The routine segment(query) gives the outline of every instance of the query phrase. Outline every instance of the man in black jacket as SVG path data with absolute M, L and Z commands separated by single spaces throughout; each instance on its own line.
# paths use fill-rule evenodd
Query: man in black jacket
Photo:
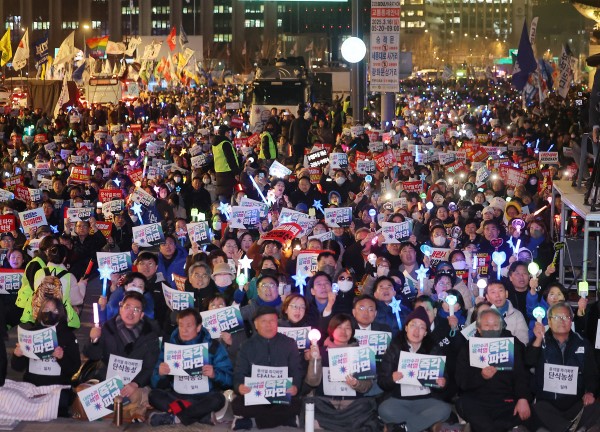
M 238 417 L 234 423 L 234 430 L 248 429 L 252 427 L 251 417 L 255 419 L 258 428 L 275 428 L 279 426 L 288 426 L 297 427 L 296 418 L 301 409 L 301 400 L 295 397 L 298 393 L 303 377 L 299 355 L 296 343 L 293 339 L 277 332 L 278 315 L 276 309 L 270 306 L 260 306 L 255 314 L 254 323 L 257 332 L 241 346 L 234 371 L 233 382 L 234 391 L 239 395 L 232 403 L 233 413 Z M 288 367 L 288 377 L 292 378 L 292 386 L 287 390 L 287 394 L 292 397 L 289 405 L 256 405 L 246 406 L 243 395 L 249 394 L 252 389 L 245 384 L 245 378 L 251 378 L 253 365 L 267 367 Z
M 535 367 L 535 384 L 536 402 L 533 408 L 541 424 L 551 431 L 563 431 L 569 429 L 574 419 L 583 408 L 577 428 L 586 430 L 600 423 L 600 403 L 595 400 L 598 389 L 598 371 L 592 345 L 578 334 L 572 331 L 573 311 L 567 303 L 561 302 L 549 307 L 548 314 L 549 331 L 545 331 L 544 324 L 536 322 L 534 329 L 535 338 L 528 347 L 526 353 L 526 364 Z
M 293 120 L 289 129 L 289 140 L 293 147 L 294 164 L 298 163 L 303 161 L 304 149 L 308 147 L 309 144 L 308 139 L 308 135 L 311 123 L 304 118 L 304 110 L 300 108 L 297 113 L 299 115 Z

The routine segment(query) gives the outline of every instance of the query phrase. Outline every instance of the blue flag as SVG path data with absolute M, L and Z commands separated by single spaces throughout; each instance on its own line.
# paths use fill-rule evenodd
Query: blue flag
M 48 58 L 48 32 L 43 37 L 37 40 L 34 44 L 34 57 L 36 64 L 36 68 L 40 67 L 47 62 Z
M 529 38 L 529 33 L 526 20 L 525 20 L 521 36 L 517 54 L 513 69 L 513 86 L 519 90 L 523 90 L 528 80 L 530 73 L 534 72 L 537 68 L 537 63 L 534 56 L 532 47 Z

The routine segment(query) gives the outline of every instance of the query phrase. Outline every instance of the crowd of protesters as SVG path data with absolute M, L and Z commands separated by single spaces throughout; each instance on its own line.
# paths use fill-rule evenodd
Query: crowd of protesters
M 22 109 L 0 117 L 2 203 L 1 262 L 6 275 L 20 274 L 20 285 L 0 294 L 0 329 L 3 344 L 11 327 L 34 331 L 54 326 L 58 339 L 51 357 L 40 367 L 17 342 L 9 366 L 24 373 L 22 384 L 5 379 L 8 358 L 0 358 L 3 389 L 18 398 L 23 385 L 59 386 L 49 401 L 55 409 L 41 413 L 27 397 L 18 405 L 0 402 L 0 418 L 49 421 L 54 415 L 84 417 L 75 389 L 87 388 L 89 378 L 106 379 L 112 355 L 142 361 L 141 369 L 119 392 L 130 401 L 126 419 L 158 425 L 221 422 L 228 405 L 233 410 L 233 430 L 303 425 L 305 401 L 314 404 L 316 425 L 327 430 L 388 431 L 456 430 L 468 424 L 473 431 L 539 430 L 598 430 L 600 366 L 597 332 L 600 303 L 568 292 L 556 277 L 560 266 L 550 228 L 560 226 L 561 197 L 551 200 L 552 181 L 575 179 L 582 135 L 596 126 L 588 121 L 586 95 L 574 87 L 566 101 L 552 94 L 542 102 L 526 107 L 507 81 L 448 81 L 444 82 L 404 81 L 392 123 L 380 124 L 376 100 L 370 101 L 363 124 L 351 123 L 351 109 L 344 100 L 298 107 L 297 112 L 277 111 L 257 129 L 250 125 L 246 107 L 226 111 L 226 104 L 241 101 L 237 87 L 206 87 L 158 93 L 142 93 L 137 101 L 116 106 L 68 107 L 53 118 L 37 109 Z M 350 372 L 341 383 L 330 381 L 330 350 L 360 346 L 356 330 L 389 333 L 388 347 L 377 360 L 375 376 L 365 380 Z M 244 403 L 255 366 L 287 369 L 287 404 L 253 405 Z M 125 265 L 108 273 L 89 340 L 75 340 L 83 306 L 91 307 L 87 281 L 97 277 L 102 253 L 126 253 Z M 208 344 L 208 359 L 198 376 L 185 380 L 173 373 L 159 339 L 177 345 Z M 407 385 L 398 363 L 403 353 L 445 356 L 445 369 L 432 386 Z M 512 338 L 511 367 L 473 366 L 468 346 L 470 338 Z M 232 306 L 238 309 L 244 328 L 212 338 L 200 313 Z M 566 390 L 550 386 L 548 366 L 570 367 L 575 384 Z M 322 338 L 304 346 L 277 329 L 318 328 Z M 191 293 L 193 307 L 178 311 L 167 298 L 165 287 Z M 158 225 L 157 236 L 140 243 L 139 226 Z M 579 236 L 581 224 L 575 215 L 568 222 L 568 235 Z M 295 230 L 292 238 L 273 234 L 290 225 Z M 45 224 L 26 214 L 41 207 Z M 206 237 L 200 240 L 193 225 L 204 222 Z

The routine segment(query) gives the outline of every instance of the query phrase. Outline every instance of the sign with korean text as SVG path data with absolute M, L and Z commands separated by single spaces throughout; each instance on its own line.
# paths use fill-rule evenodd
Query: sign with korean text
M 305 250 L 299 253 L 297 257 L 296 264 L 296 274 L 300 274 L 311 276 L 316 272 L 317 264 L 317 256 L 323 251 L 317 250 L 313 251 Z
M 329 163 L 329 155 L 327 150 L 322 149 L 311 153 L 309 153 L 306 157 L 309 167 L 319 167 L 325 165 Z
M 375 352 L 368 346 L 337 348 L 329 348 L 328 353 L 331 381 L 344 381 L 349 374 L 358 379 L 372 379 L 376 377 L 376 371 Z
M 539 155 L 539 160 L 540 164 L 557 164 L 559 163 L 558 158 L 558 152 L 539 152 L 538 157 Z
M 22 227 L 25 233 L 28 233 L 31 228 L 42 226 L 48 224 L 44 213 L 42 208 L 40 207 L 35 209 L 25 211 L 19 213 L 19 217 L 21 222 Z
M 323 393 L 327 396 L 339 396 L 356 397 L 356 391 L 349 386 L 346 382 L 332 381 L 329 367 L 322 367 L 322 375 Z
M 90 207 L 71 207 L 66 209 L 66 218 L 73 222 L 74 221 L 87 221 L 93 216 L 94 212 L 94 208 Z
M 310 342 L 308 338 L 308 333 L 311 329 L 311 327 L 278 327 L 278 332 L 283 334 L 289 337 L 295 341 L 299 350 L 304 350 L 310 348 Z
M 74 166 L 71 171 L 70 179 L 73 183 L 86 184 L 90 181 L 91 175 L 91 168 L 88 167 Z
M 132 269 L 132 261 L 130 252 L 97 252 L 98 266 L 101 268 L 107 266 L 111 268 L 114 273 L 121 273 Z
M 260 217 L 263 218 L 267 217 L 267 214 L 269 209 L 268 205 L 261 201 L 257 201 L 249 198 L 247 197 L 243 197 L 240 202 L 240 206 L 245 207 L 256 207 L 260 209 Z
M 98 221 L 96 221 L 96 227 L 104 236 L 107 240 L 111 235 L 113 225 L 112 222 Z
M 130 196 L 130 201 L 138 203 L 144 206 L 149 207 L 155 204 L 156 200 L 154 197 L 144 190 L 138 187 L 134 191 Z
M 324 209 L 324 216 L 326 223 L 328 227 L 336 228 L 341 227 L 347 227 L 351 224 L 352 220 L 352 207 L 341 207 L 339 208 L 328 208 Z
M 162 286 L 165 301 L 168 307 L 173 311 L 181 311 L 190 308 L 194 308 L 194 296 L 192 292 L 181 291 L 176 289 L 172 289 L 163 283 Z
M 6 179 L 5 178 L 4 185 L 5 183 L 5 188 L 10 191 L 14 191 L 16 186 L 19 185 L 24 185 L 24 183 L 23 176 L 19 175 L 15 176 L 13 176 Z
M 43 359 L 51 357 L 58 344 L 56 332 L 56 327 L 54 326 L 37 330 L 26 330 L 19 326 L 18 327 L 18 343 L 24 355 L 31 359 Z
M 170 369 L 169 375 L 180 376 L 194 376 L 202 374 L 202 367 L 208 363 L 209 356 L 208 353 L 208 343 L 188 345 L 179 345 L 166 342 L 164 344 L 164 362 L 167 363 Z
M 293 172 L 292 171 L 284 165 L 279 162 L 275 160 L 271 165 L 269 168 L 269 175 L 274 176 L 279 178 L 283 178 L 289 175 Z
M 567 366 L 548 363 L 544 363 L 544 381 L 543 390 L 547 392 L 569 395 L 577 395 L 578 370 L 578 366 Z
M 392 334 L 391 332 L 357 329 L 355 332 L 355 336 L 360 346 L 369 346 L 375 353 L 376 361 L 380 362 L 391 342 Z
M 154 224 L 143 225 L 132 228 L 133 234 L 133 242 L 143 247 L 149 247 L 158 245 L 164 241 L 165 237 L 160 223 L 152 223 Z
M 110 354 L 106 375 L 106 379 L 109 380 L 115 377 L 122 377 L 122 381 L 124 385 L 129 384 L 137 375 L 142 370 L 143 360 L 126 358 L 112 354 Z
M 370 92 L 390 92 L 394 93 L 399 91 L 400 65 L 400 0 L 371 0 L 370 42 L 369 61 Z
M 378 170 L 383 170 L 387 168 L 393 167 L 396 163 L 396 159 L 392 151 L 389 149 L 373 157 L 375 161 Z
M 244 402 L 246 406 L 259 405 L 289 405 L 291 401 L 291 396 L 288 392 L 292 385 L 292 378 L 270 379 L 266 379 L 245 377 L 244 382 L 245 385 L 251 388 L 251 390 L 248 394 L 244 395 Z
M 0 218 L 0 232 L 3 233 L 14 231 L 16 228 L 16 219 L 14 215 L 1 215 Z
M 16 294 L 20 288 L 24 270 L 2 269 L 4 270 L 0 270 L 0 294 Z
M 472 337 L 469 340 L 470 366 L 478 368 L 483 368 L 489 366 L 493 366 L 500 370 L 512 370 L 514 363 L 514 337 L 498 338 L 480 338 Z
M 437 378 L 443 378 L 446 361 L 446 356 L 426 355 L 401 351 L 398 366 L 398 371 L 402 373 L 403 377 L 399 382 L 403 384 L 432 387 L 440 387 L 437 383 Z
M 210 230 L 208 222 L 204 222 L 190 223 L 186 225 L 189 238 L 192 242 L 196 242 L 200 245 L 209 244 L 211 240 Z
M 506 186 L 514 188 L 525 184 L 529 176 L 523 170 L 512 167 L 505 167 L 505 169 L 500 171 L 500 175 L 502 176 Z
M 233 206 L 232 209 L 232 215 L 229 221 L 229 227 L 234 228 L 248 229 L 256 227 L 260 222 L 260 209 L 255 207 Z
M 330 167 L 333 169 L 344 169 L 348 167 L 348 158 L 346 153 L 332 153 L 329 155 L 330 161 Z
M 242 316 L 239 309 L 233 306 L 210 310 L 200 312 L 203 319 L 203 327 L 207 329 L 213 339 L 218 339 L 222 332 L 234 333 L 244 329 Z
M 298 236 L 302 231 L 302 227 L 298 223 L 292 222 L 288 222 L 280 225 L 274 229 L 262 236 L 262 240 L 273 240 L 277 241 L 282 244 L 285 244 Z
M 118 189 L 100 189 L 99 192 L 99 201 L 103 203 L 116 199 L 124 199 L 122 190 Z
M 383 244 L 400 243 L 407 240 L 411 236 L 412 232 L 412 227 L 410 222 L 406 221 L 401 223 L 381 222 L 381 233 L 384 238 Z
M 77 393 L 89 421 L 94 421 L 112 413 L 114 409 L 113 401 L 115 397 L 120 395 L 121 390 L 124 385 L 122 379 L 118 376 L 116 376 L 80 391 Z
M 408 193 L 412 192 L 416 192 L 418 193 L 422 191 L 423 189 L 423 182 L 419 180 L 415 181 L 403 181 L 402 184 L 402 190 Z
M 376 170 L 376 164 L 374 160 L 357 160 L 356 165 L 356 172 L 361 175 L 374 174 Z

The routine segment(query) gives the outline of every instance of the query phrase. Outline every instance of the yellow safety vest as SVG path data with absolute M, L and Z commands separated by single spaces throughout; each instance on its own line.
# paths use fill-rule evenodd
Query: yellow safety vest
M 269 152 L 271 156 L 272 159 L 276 159 L 277 155 L 276 148 L 272 135 L 269 132 L 265 131 L 260 136 L 261 139 L 260 150 L 258 158 L 261 159 L 266 159 L 266 155 L 264 154 L 262 142 L 264 137 L 268 135 L 269 143 Z
M 223 144 L 230 142 L 226 140 L 222 140 L 217 146 L 213 146 L 212 149 L 213 153 L 214 163 L 215 172 L 220 173 L 229 172 L 233 171 L 229 165 L 226 158 L 225 154 L 223 150 Z M 234 150 L 234 156 L 239 166 L 239 162 L 237 158 L 237 155 Z

